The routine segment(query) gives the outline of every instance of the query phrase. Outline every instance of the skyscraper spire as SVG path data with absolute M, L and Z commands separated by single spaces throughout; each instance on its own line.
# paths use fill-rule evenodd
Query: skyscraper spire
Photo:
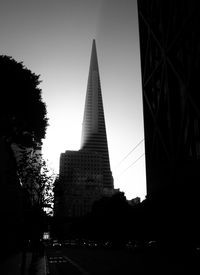
M 97 55 L 96 44 L 95 39 L 93 39 L 92 48 L 91 58 L 90 63 L 90 70 L 92 70 L 99 71 L 98 66 Z
M 110 169 L 110 165 L 108 149 L 106 129 L 105 122 L 102 97 L 101 89 L 99 72 L 98 63 L 97 57 L 96 44 L 95 40 L 93 40 L 91 57 L 90 62 L 89 74 L 85 104 L 84 117 L 83 119 L 82 132 L 81 149 L 86 150 L 93 151 L 98 153 L 102 155 L 103 161 L 104 179 L 104 183 L 105 187 L 113 187 L 113 182 L 112 175 Z

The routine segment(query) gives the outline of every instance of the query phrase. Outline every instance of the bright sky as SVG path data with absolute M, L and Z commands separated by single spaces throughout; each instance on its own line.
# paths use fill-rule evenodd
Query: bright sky
M 97 51 L 105 116 L 111 167 L 114 178 L 114 186 L 124 192 L 128 200 L 138 196 L 144 199 L 146 194 L 145 160 L 144 151 L 144 139 L 142 104 L 140 58 L 137 15 L 136 0 L 29 0 L 2 0 L 0 11 L 0 54 L 5 54 L 11 56 L 18 61 L 23 61 L 24 65 L 35 73 L 40 75 L 43 99 L 47 105 L 49 124 L 43 148 L 44 157 L 48 159 L 54 169 L 58 172 L 60 153 L 66 150 L 80 150 L 80 145 L 83 115 L 91 50 L 92 40 L 96 39 Z M 136 149 L 131 151 L 139 143 Z

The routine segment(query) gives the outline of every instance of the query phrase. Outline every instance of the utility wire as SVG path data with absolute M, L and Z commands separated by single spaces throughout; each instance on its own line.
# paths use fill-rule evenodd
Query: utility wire
M 135 164 L 136 164 L 136 162 L 140 160 L 145 154 L 144 152 L 142 155 L 141 155 L 129 166 L 118 176 L 117 177 L 117 178 L 121 176 L 123 174 L 131 167 Z
M 130 152 L 117 164 L 115 168 L 119 166 L 132 152 L 144 141 L 144 137 Z

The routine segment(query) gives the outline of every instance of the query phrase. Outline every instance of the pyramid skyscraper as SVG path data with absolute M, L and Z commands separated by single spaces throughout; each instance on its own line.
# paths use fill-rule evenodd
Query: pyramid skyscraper
M 106 130 L 100 81 L 96 47 L 95 40 L 93 40 L 92 50 L 90 64 L 87 90 L 86 95 L 85 105 L 82 129 L 81 149 L 77 151 L 68 150 L 61 154 L 60 159 L 60 164 L 59 179 L 56 181 L 54 191 L 54 212 L 56 216 L 65 217 L 76 217 L 83 216 L 91 211 L 94 202 L 106 196 L 111 196 L 119 191 L 118 189 L 114 189 L 113 183 L 113 179 L 110 167 Z
M 93 40 L 91 57 L 90 62 L 89 75 L 88 80 L 86 97 L 85 104 L 84 115 L 82 129 L 81 150 L 85 150 L 99 153 L 102 157 L 103 161 L 103 183 L 104 187 L 113 187 L 113 181 L 112 174 L 110 169 L 110 165 L 108 147 L 106 130 L 104 114 L 103 103 L 101 89 L 99 70 L 98 63 L 96 45 L 95 40 Z

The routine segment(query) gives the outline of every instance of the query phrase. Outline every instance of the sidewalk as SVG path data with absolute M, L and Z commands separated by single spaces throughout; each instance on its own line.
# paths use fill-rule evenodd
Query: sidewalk
M 49 274 L 48 270 L 48 266 L 46 254 L 39 256 L 32 262 L 32 252 L 27 252 L 24 259 L 23 256 L 22 252 L 19 252 L 15 254 L 6 259 L 2 262 L 0 264 L 0 274 L 3 275 L 47 275 Z
M 49 274 L 48 269 L 47 262 L 47 258 L 45 254 L 42 256 L 40 256 L 35 259 L 34 259 L 32 263 L 27 261 L 26 272 L 24 275 L 47 275 Z
M 5 259 L 1 262 L 0 263 L 0 274 L 5 275 L 21 275 L 21 267 L 22 257 L 22 253 L 19 252 L 19 253 L 14 254 L 9 256 L 9 257 Z

